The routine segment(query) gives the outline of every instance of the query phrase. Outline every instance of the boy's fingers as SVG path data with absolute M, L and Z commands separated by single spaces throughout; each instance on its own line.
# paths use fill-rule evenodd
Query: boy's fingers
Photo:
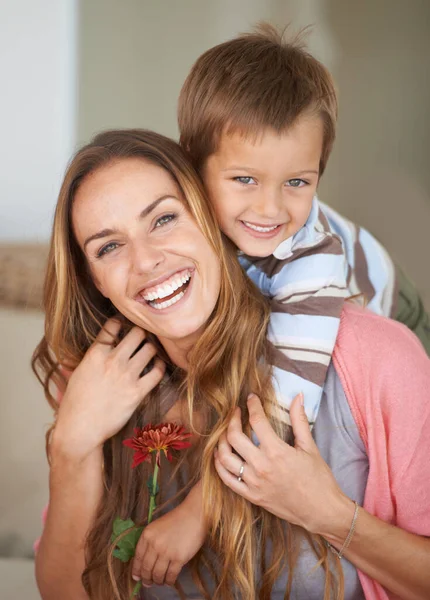
M 294 398 L 290 408 L 290 417 L 295 439 L 295 447 L 300 448 L 306 451 L 311 451 L 316 447 L 311 432 L 308 420 L 303 405 L 303 394 L 301 393 Z
M 133 560 L 132 571 L 132 578 L 138 582 L 141 578 L 141 565 L 145 555 L 148 548 L 148 543 L 145 538 L 141 536 L 138 543 Z
M 171 561 L 167 570 L 165 581 L 166 584 L 172 586 L 174 585 L 180 573 L 182 568 L 182 564 L 179 562 L 175 561 Z
M 159 557 L 154 566 L 152 570 L 152 581 L 158 585 L 163 585 L 165 581 L 165 577 L 169 566 L 169 560 L 164 558 Z
M 150 586 L 152 585 L 152 573 L 154 565 L 157 561 L 158 555 L 151 549 L 149 543 L 142 535 L 137 546 L 132 569 L 132 577 L 136 580 L 141 580 L 143 585 Z

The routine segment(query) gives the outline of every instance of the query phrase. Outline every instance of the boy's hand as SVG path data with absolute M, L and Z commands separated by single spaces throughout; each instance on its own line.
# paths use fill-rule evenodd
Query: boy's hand
M 139 540 L 133 562 L 132 575 L 134 580 L 142 580 L 142 584 L 146 586 L 167 584 L 173 586 L 182 568 L 196 554 L 203 544 L 207 534 L 207 528 L 203 518 L 201 484 L 197 483 L 192 489 L 183 503 L 163 516 L 157 519 L 145 527 Z

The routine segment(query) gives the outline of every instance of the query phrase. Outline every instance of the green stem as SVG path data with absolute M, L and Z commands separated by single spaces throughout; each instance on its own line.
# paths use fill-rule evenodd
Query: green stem
M 152 522 L 153 512 L 156 506 L 155 498 L 157 491 L 157 482 L 159 470 L 158 461 L 157 463 L 158 455 L 156 458 L 152 482 L 152 492 L 150 495 L 150 499 L 148 515 L 148 524 Z

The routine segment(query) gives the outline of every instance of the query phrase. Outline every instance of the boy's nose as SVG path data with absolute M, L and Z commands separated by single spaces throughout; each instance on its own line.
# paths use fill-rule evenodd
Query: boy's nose
M 283 206 L 283 202 L 282 193 L 277 190 L 267 190 L 262 192 L 255 207 L 255 211 L 257 215 L 262 217 L 275 219 L 281 215 Z

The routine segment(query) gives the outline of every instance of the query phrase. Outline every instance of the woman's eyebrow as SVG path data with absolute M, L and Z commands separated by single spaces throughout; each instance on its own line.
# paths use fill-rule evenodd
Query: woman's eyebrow
M 166 200 L 171 199 L 178 200 L 178 198 L 171 194 L 166 194 L 153 201 L 153 202 L 143 209 L 139 216 L 139 219 L 143 219 L 147 217 L 150 213 L 154 211 L 157 206 L 162 202 Z M 104 229 L 88 237 L 85 241 L 83 246 L 85 251 L 87 245 L 92 241 L 106 237 L 107 237 L 118 232 L 118 229 Z

